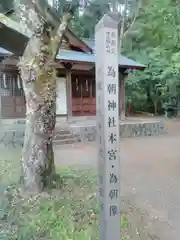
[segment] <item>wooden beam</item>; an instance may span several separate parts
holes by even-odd
[[[69,117],[72,117],[72,84],[71,73],[71,69],[67,69],[66,72],[66,85],[67,101],[67,121]]]
[[[71,71],[73,64],[72,64],[68,62],[69,63],[63,63],[63,65],[66,70],[65,69],[66,73],[66,91],[67,107],[67,120],[68,122],[68,118],[71,117],[72,117],[72,81],[71,77],[72,73]]]

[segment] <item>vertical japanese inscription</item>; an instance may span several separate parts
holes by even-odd
[[[96,63],[97,61],[96,68],[96,126],[98,149],[98,156],[99,162],[98,166],[99,172],[99,190],[100,208],[100,213],[101,211],[100,218],[100,239],[105,239],[105,235],[104,231],[105,227],[105,208],[104,197],[105,199],[104,176],[105,167],[104,164],[104,151],[103,136],[104,132],[103,117],[102,107],[103,103],[103,80],[102,82],[103,76],[103,63],[101,57],[97,53],[96,58]],[[103,30],[101,28],[100,31],[96,33],[96,49],[99,48],[96,52],[101,51],[99,52],[103,51],[102,44],[100,43],[101,39],[100,35],[101,35]]]
[[[120,240],[120,191],[120,178],[119,174],[120,170],[119,165],[119,106],[118,97],[119,89],[118,80],[119,76],[118,71],[118,24],[106,14],[97,25],[95,33],[96,71],[96,106],[97,128],[97,140],[99,147],[99,175],[100,183],[99,190],[101,211],[100,224],[100,240],[107,240],[111,239],[116,240]]]

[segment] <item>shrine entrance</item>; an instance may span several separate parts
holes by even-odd
[[[96,103],[95,92],[96,88],[95,81],[95,76],[94,78],[91,76],[77,76],[73,75],[72,78],[72,115],[75,116],[91,116],[96,114]]]

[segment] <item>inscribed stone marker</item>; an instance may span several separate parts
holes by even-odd
[[[100,240],[120,240],[120,173],[119,150],[119,106],[118,99],[119,85],[118,62],[118,24],[109,15],[105,15],[96,26],[95,33],[96,70],[96,107],[97,129],[97,139],[99,146],[98,150],[99,158],[99,194],[101,210],[100,219]]]

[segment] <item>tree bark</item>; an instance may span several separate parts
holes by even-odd
[[[34,102],[34,98],[30,95],[26,95],[27,102],[26,106],[29,108],[30,113],[27,114],[26,121],[26,126],[24,144],[22,159],[23,181],[26,190],[33,192],[39,192],[43,191],[45,187],[50,187],[55,174],[54,154],[53,149],[53,130],[54,132],[56,118],[55,113],[55,101],[52,101],[52,103],[45,102],[45,101],[40,104],[35,103],[36,107],[32,107],[32,102]]]
[[[22,58],[19,64],[20,71],[23,82],[23,86],[26,100],[26,124],[24,144],[22,156],[22,180],[27,191],[35,193],[43,191],[46,187],[51,186],[55,173],[55,168],[53,146],[53,137],[56,121],[56,71],[53,66],[53,61],[60,46],[65,32],[72,17],[71,13],[64,14],[61,24],[55,32],[51,26],[46,23],[37,13],[36,16],[38,20],[36,23],[37,25],[34,33],[27,45]]]
[[[56,77],[54,68],[48,65],[48,55],[43,55],[41,50],[43,46],[41,37],[35,36],[29,42],[24,53],[20,68],[26,100],[26,124],[24,144],[22,159],[22,166],[23,182],[26,189],[32,192],[40,192],[44,190],[44,188],[51,184],[55,173],[53,146],[53,134],[56,122]],[[28,63],[33,59],[33,65]],[[41,61],[39,56],[41,56]]]

